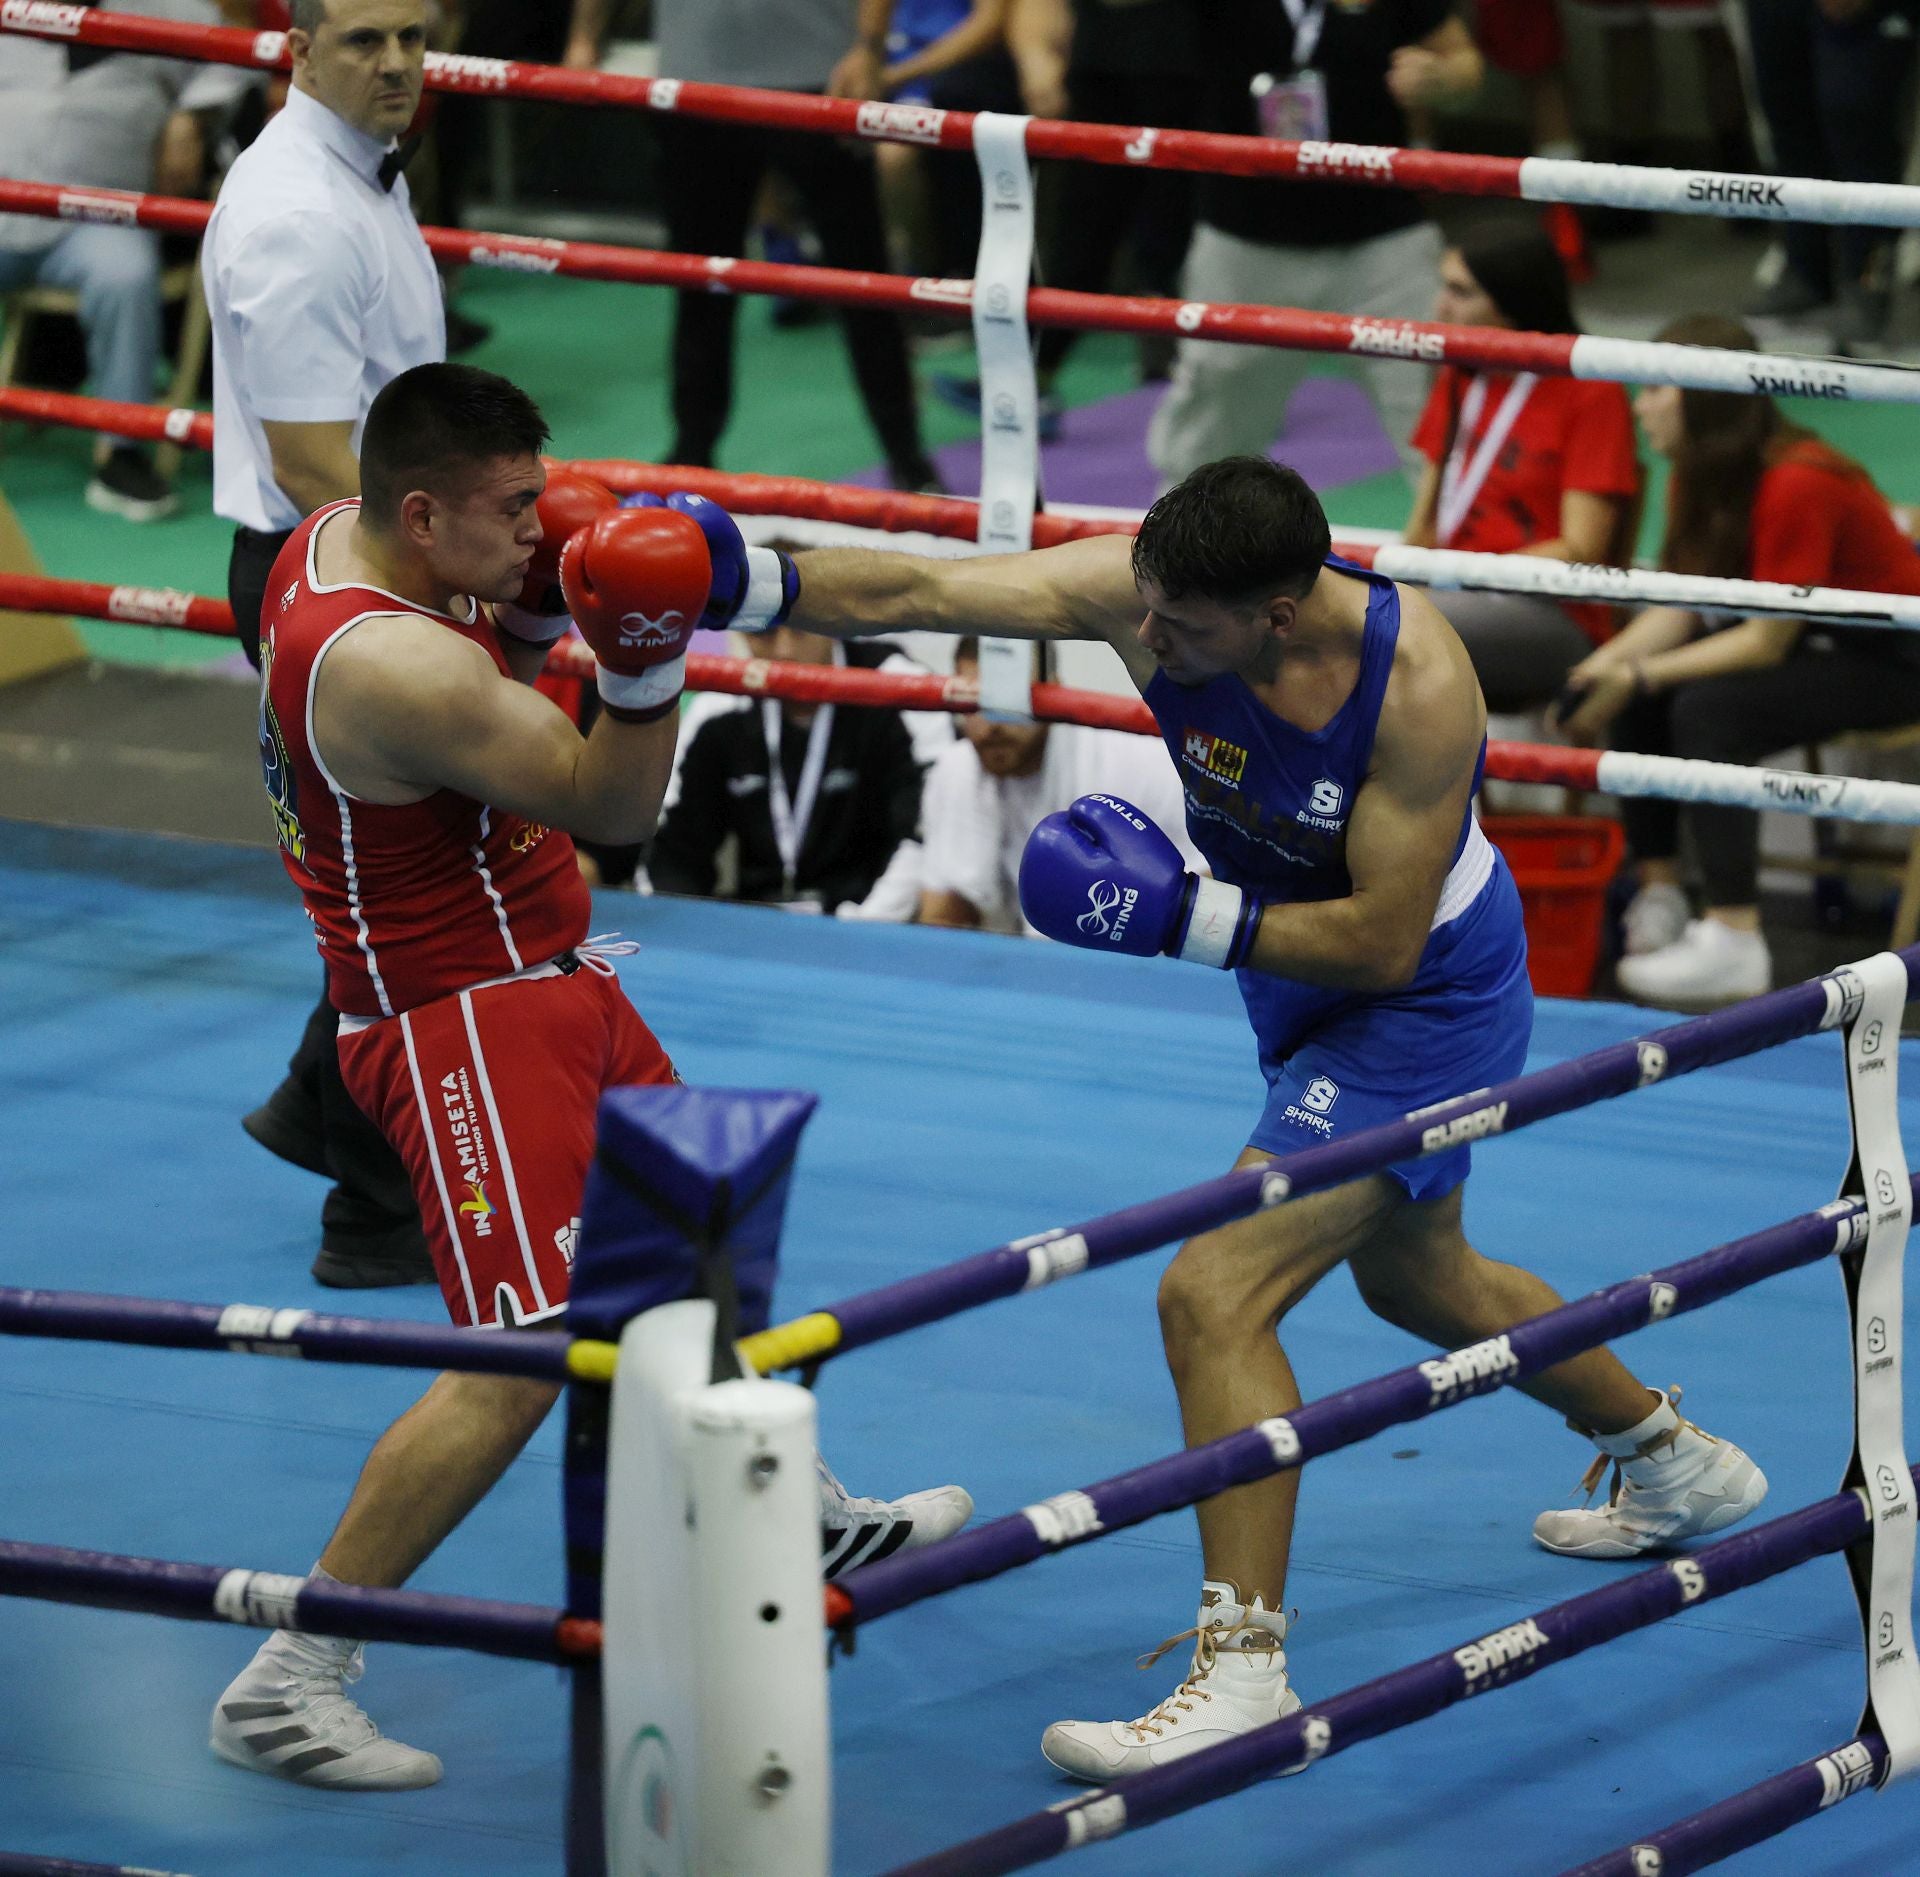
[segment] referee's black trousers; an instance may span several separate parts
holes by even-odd
[[[843,269],[887,271],[887,253],[870,150],[848,150],[837,139],[662,115],[654,121],[662,156],[661,192],[671,248],[682,253],[741,256],[757,193],[766,171],[775,169],[793,183],[820,240],[826,265]],[[678,295],[673,344],[673,409],[675,435],[669,461],[711,466],[733,401],[733,349],[737,299],[732,294],[685,290]],[[840,315],[860,397],[897,481],[918,483],[930,473],[923,446],[903,327],[895,313],[875,308],[848,308]]]

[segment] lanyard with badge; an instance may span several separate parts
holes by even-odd
[[[795,893],[798,861],[815,808],[825,768],[835,709],[831,703],[820,705],[812,720],[796,796],[789,796],[782,759],[783,717],[779,702],[769,698],[762,703],[762,721],[769,762],[769,805],[775,842],[782,866],[783,898],[792,899]],[[837,644],[834,649],[834,664],[844,664],[844,651]]]
[[[1441,548],[1449,545],[1470,512],[1538,380],[1534,373],[1517,373],[1477,446],[1472,446],[1472,439],[1486,400],[1485,379],[1476,374],[1463,397],[1453,443],[1441,475],[1436,512],[1436,541]]]
[[[1269,72],[1258,74],[1250,84],[1262,135],[1292,141],[1323,141],[1330,135],[1325,76],[1312,66],[1325,23],[1329,0],[1281,0],[1293,32],[1290,73],[1282,79]]]

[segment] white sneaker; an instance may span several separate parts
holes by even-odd
[[[1623,958],[1616,969],[1620,987],[1634,1000],[1659,1006],[1704,1009],[1764,993],[1772,987],[1771,956],[1763,936],[1738,930],[1711,917],[1689,921],[1680,939],[1654,952]]]
[[[1678,941],[1684,934],[1690,918],[1689,902],[1683,888],[1671,882],[1656,882],[1640,887],[1622,913],[1624,955],[1636,957],[1656,952]]]
[[[430,1786],[442,1777],[440,1758],[384,1737],[364,1711],[343,1693],[343,1685],[357,1681],[363,1673],[363,1646],[336,1638],[287,1631],[270,1638],[215,1704],[208,1741],[215,1754],[232,1764],[311,1786],[347,1790],[396,1790]]]
[[[1205,1582],[1196,1627],[1172,1638],[1140,1661],[1143,1668],[1191,1636],[1196,1644],[1187,1676],[1172,1694],[1140,1719],[1130,1722],[1060,1721],[1045,1729],[1041,1751],[1053,1766],[1077,1779],[1102,1784],[1147,1770],[1297,1713],[1303,1703],[1289,1686],[1283,1644],[1289,1622],[1285,1614],[1266,1611],[1259,1598],[1244,1606],[1237,1587],[1227,1582]]]
[[[821,1458],[817,1456],[824,1578],[831,1580],[856,1565],[877,1561],[897,1551],[918,1548],[957,1532],[971,1516],[974,1504],[969,1493],[957,1485],[946,1485],[911,1493],[893,1501],[849,1495]]]
[[[1580,1484],[1589,1502],[1611,1460],[1615,1468],[1611,1495],[1604,1506],[1545,1511],[1534,1521],[1534,1537],[1544,1547],[1559,1554],[1605,1559],[1627,1558],[1726,1529],[1758,1506],[1768,1490],[1765,1475],[1742,1450],[1699,1429],[1677,1413],[1678,1387],[1661,1396],[1659,1407],[1643,1422],[1617,1436],[1590,1436],[1601,1451]]]

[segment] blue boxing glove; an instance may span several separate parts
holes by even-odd
[[[676,492],[666,497],[666,506],[695,520],[706,537],[714,581],[708,606],[699,623],[703,628],[757,633],[769,630],[785,622],[799,595],[799,574],[792,558],[780,550],[747,546],[732,516],[717,504],[698,494]]]
[[[1177,847],[1151,819],[1121,799],[1097,794],[1080,797],[1068,810],[1045,816],[1028,839],[1019,870],[1019,897],[1025,917],[1047,937],[1087,949],[1110,949],[1137,956],[1165,955],[1221,968],[1237,968],[1248,955],[1266,902],[1236,887],[1189,873]]]

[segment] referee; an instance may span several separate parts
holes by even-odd
[[[365,413],[382,386],[407,368],[445,358],[444,306],[436,270],[412,213],[404,170],[413,142],[395,144],[419,108],[427,29],[424,0],[292,0],[293,79],[285,106],[232,166],[219,193],[202,252],[214,358],[214,509],[236,525],[227,584],[241,648],[258,667],[261,610],[273,563],[292,530],[315,508],[359,493],[357,449]],[[270,1152],[337,1181],[323,1205],[316,1279],[339,1288],[431,1281],[433,1273],[415,1201],[402,1164],[341,1084],[336,1051],[337,1016],[322,992],[282,1086],[242,1124]]]

